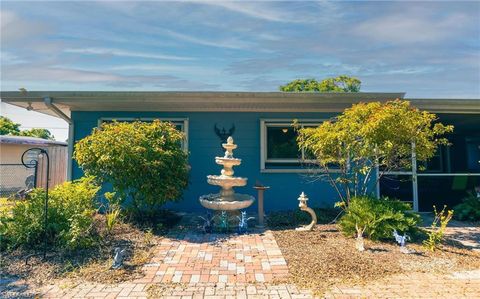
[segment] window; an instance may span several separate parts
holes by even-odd
[[[147,122],[151,122],[157,119],[161,121],[166,121],[170,122],[175,125],[176,129],[183,132],[185,135],[185,140],[182,144],[182,148],[186,151],[188,151],[188,125],[189,123],[188,118],[132,118],[134,117],[127,118],[117,117],[119,118],[113,117],[106,118],[100,118],[98,122],[98,127],[104,122],[111,122],[115,121],[122,122],[131,122],[138,121]]]
[[[480,137],[467,137],[466,140],[467,163],[467,170],[471,172],[480,172]]]
[[[419,162],[416,164],[420,167],[423,167],[423,169],[418,168],[420,172],[429,172],[433,173],[435,172],[439,173],[444,172],[444,151],[448,150],[448,148],[444,148],[446,147],[439,145],[441,146],[438,146],[436,151],[434,155],[428,160],[424,162]]]
[[[297,133],[292,126],[293,120],[261,120],[261,170],[266,172],[270,169],[272,172],[279,171],[287,171],[297,172],[302,169],[302,163],[309,162],[308,156],[304,149],[298,147],[296,138],[298,134]],[[302,127],[317,127],[321,121],[317,120],[299,120],[299,125]]]
[[[296,141],[297,134],[291,126],[287,125],[267,125],[267,162],[278,162],[282,161],[287,162],[295,162],[301,159],[301,154]]]

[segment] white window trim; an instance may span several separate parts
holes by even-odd
[[[267,159],[267,127],[282,126],[289,126],[293,123],[294,119],[260,119],[260,172],[265,173],[317,173],[324,172],[320,169],[311,169],[302,167],[294,168],[267,168],[265,164],[274,162],[282,163],[293,163],[312,162],[311,160],[291,159]],[[327,119],[296,119],[300,125],[305,125],[318,126]],[[336,170],[332,170],[329,172],[337,172]]]
[[[98,121],[98,127],[100,127],[103,122],[106,121],[114,121],[112,120],[121,121],[153,121],[155,120],[166,121],[174,123],[182,123],[183,131],[185,135],[185,140],[183,143],[183,147],[186,152],[188,152],[189,148],[189,118],[171,118],[151,117],[101,117]]]

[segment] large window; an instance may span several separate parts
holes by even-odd
[[[415,210],[424,212],[431,211],[433,205],[441,206],[446,205],[451,208],[458,204],[470,194],[474,194],[480,187],[480,136],[472,134],[464,134],[461,130],[456,134],[448,135],[450,146],[440,146],[434,156],[426,162],[417,163],[418,168],[407,169],[400,171],[390,172],[381,178],[379,189],[381,195],[400,199],[405,201],[412,202]],[[412,164],[414,164],[413,157]]]
[[[302,171],[302,164],[311,162],[308,155],[303,148],[299,148],[297,144],[297,133],[292,126],[293,120],[261,120],[261,170],[266,172],[271,171],[293,172]],[[321,120],[299,120],[299,127],[317,127],[321,122]]]
[[[170,122],[175,125],[176,129],[184,133],[185,135],[185,139],[182,143],[182,148],[188,152],[188,125],[189,123],[188,118],[133,118],[117,117],[119,118],[113,117],[100,118],[98,122],[98,127],[104,122],[111,122],[115,121],[122,122],[131,122],[138,121],[147,122],[151,122],[157,119],[161,121],[166,121]]]

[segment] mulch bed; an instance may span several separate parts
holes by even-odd
[[[102,283],[116,283],[135,279],[143,276],[141,267],[151,259],[155,245],[159,242],[162,237],[127,223],[119,223],[109,235],[105,230],[105,221],[104,216],[98,214],[95,218],[95,228],[101,237],[97,245],[91,248],[69,252],[64,250],[52,251],[47,251],[47,258],[44,262],[41,248],[36,251],[20,249],[2,254],[0,260],[0,271],[3,276],[11,276],[28,280],[30,284],[41,285],[50,282],[54,279],[67,278],[72,282],[79,281],[86,281]],[[110,269],[113,259],[113,254],[116,247],[126,248],[126,252],[123,267],[116,270]],[[25,261],[29,255],[28,262]]]
[[[313,290],[316,294],[321,295],[330,287],[336,284],[342,284],[346,283],[357,284],[367,283],[389,275],[416,272],[425,272],[446,273],[461,270],[480,269],[480,253],[469,250],[453,242],[442,245],[442,249],[434,252],[426,252],[420,244],[407,244],[409,249],[413,249],[416,253],[404,254],[399,251],[399,246],[394,243],[373,242],[366,240],[366,252],[360,252],[355,249],[355,240],[344,236],[335,225],[318,225],[313,232],[304,232],[291,229],[274,231],[275,238],[287,262],[291,277],[291,281],[300,287]]]

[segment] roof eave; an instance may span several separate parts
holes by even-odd
[[[276,92],[142,92],[98,92],[50,91],[31,91],[26,95],[19,92],[1,92],[2,100],[10,104],[25,108],[31,105],[35,111],[51,115],[57,116],[44,105],[44,98],[49,97],[62,112],[69,116],[71,111],[193,111],[200,112],[204,111],[213,112],[217,111],[226,112],[340,112],[357,102],[385,101],[404,97],[405,93],[370,93],[366,92],[354,93],[298,93]],[[412,104],[420,109],[438,113],[480,113],[480,100],[476,99],[408,99]]]

